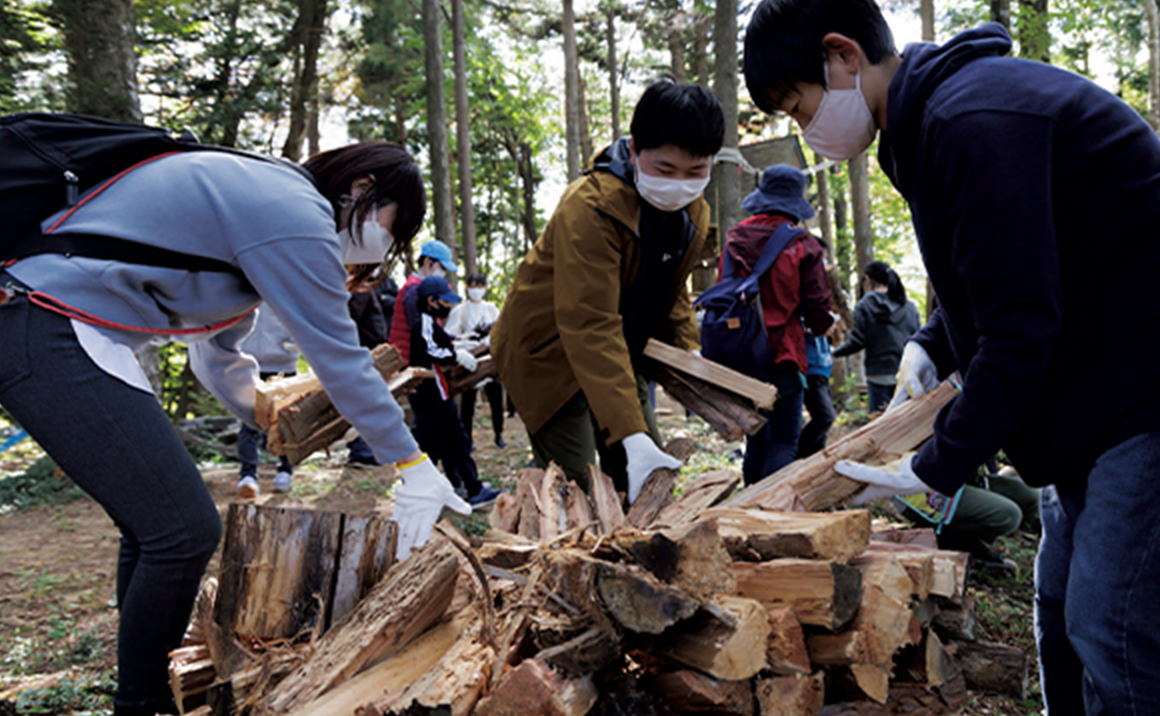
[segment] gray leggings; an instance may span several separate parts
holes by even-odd
[[[116,589],[120,615],[118,653],[119,675],[115,704],[120,711],[126,707],[151,707],[166,713],[172,701],[167,678],[167,652],[179,645],[202,576],[221,536],[220,517],[199,473],[156,398],[107,375],[91,361],[78,342],[68,319],[30,305],[22,296],[0,307],[0,403],[82,489],[103,507],[122,533]],[[13,281],[0,270],[0,286]]]

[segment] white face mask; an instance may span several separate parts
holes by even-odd
[[[361,245],[356,244],[349,226],[339,233],[343,265],[374,264],[381,263],[394,242],[392,234],[379,224],[375,212],[371,211],[363,222],[361,233]]]
[[[436,262],[436,263],[430,265],[430,270],[429,276],[446,277],[446,271],[441,263]]]
[[[467,289],[467,294],[470,301],[477,302],[481,301],[484,297],[486,289],[482,287],[473,287]]]
[[[638,154],[634,167],[634,176],[637,189],[642,198],[658,209],[668,212],[676,211],[690,204],[702,195],[711,177],[695,179],[676,179],[665,177],[653,176],[640,171]]]
[[[803,131],[803,137],[809,146],[822,155],[833,160],[844,161],[852,158],[868,149],[875,137],[878,127],[862,92],[859,70],[854,89],[829,89],[824,92],[823,97],[811,121]],[[827,86],[829,85],[828,62],[824,67]]]

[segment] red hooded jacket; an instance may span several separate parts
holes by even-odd
[[[831,306],[831,289],[824,269],[824,249],[812,235],[804,234],[791,240],[778,256],[760,283],[760,297],[764,320],[774,355],[774,364],[793,360],[803,374],[807,369],[802,318],[813,333],[821,335],[832,325]],[[724,250],[730,252],[738,276],[748,276],[767,242],[776,230],[791,219],[779,214],[761,214],[750,217],[728,231]],[[718,273],[720,277],[722,260],[719,256]]]

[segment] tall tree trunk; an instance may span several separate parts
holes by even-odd
[[[295,40],[300,46],[300,61],[293,85],[290,106],[290,121],[287,138],[282,151],[283,156],[294,161],[300,160],[303,142],[307,134],[309,109],[317,97],[317,61],[324,35],[328,13],[327,0],[300,0],[298,25],[300,30]]]
[[[519,164],[522,183],[523,205],[521,215],[526,247],[525,251],[530,250],[538,238],[535,219],[535,181],[533,159],[530,143],[521,143],[519,147]]]
[[[565,114],[567,179],[570,183],[579,177],[581,168],[580,149],[580,83],[573,0],[563,0],[563,43],[565,66]]]
[[[1033,60],[1049,63],[1051,42],[1048,22],[1049,18],[1048,5],[1048,0],[1019,0],[1019,13],[1017,33],[1020,46],[1020,57]]]
[[[137,89],[133,0],[52,0],[52,11],[61,23],[68,64],[69,90],[67,94],[68,111],[120,121],[141,123],[143,119]]]
[[[594,149],[587,109],[585,83],[582,78],[578,84],[578,105],[579,146],[581,171],[584,171],[593,155]]]
[[[1001,24],[1010,31],[1011,27],[1011,17],[1010,0],[990,0],[990,20]]]
[[[320,102],[316,91],[314,98],[310,100],[307,127],[307,156],[311,156],[320,152]]]
[[[473,203],[471,164],[471,145],[465,51],[465,24],[462,0],[452,0],[452,14],[453,18],[456,130],[461,237],[466,274],[470,275],[476,272],[476,232]]]
[[[831,202],[828,169],[820,169],[815,175],[817,183],[817,212],[819,225],[822,235],[828,246],[827,252],[830,262],[833,262],[836,248],[835,234],[831,214]],[[813,155],[815,165],[821,165],[827,161],[815,151]]]
[[[934,0],[920,0],[920,11],[922,26],[922,38],[924,42],[935,42],[935,13]]]
[[[431,172],[435,237],[450,246],[455,246],[453,209],[447,146],[446,128],[447,124],[443,80],[443,58],[439,1],[435,0],[422,0],[426,81],[427,123],[429,139],[429,157],[431,164]]]
[[[621,135],[620,95],[619,88],[615,22],[615,8],[610,4],[606,11],[606,41],[607,51],[606,60],[609,76],[609,86],[610,108],[613,142],[617,141]]]
[[[679,14],[670,21],[671,28],[668,37],[668,41],[670,53],[670,72],[677,81],[683,83],[687,82],[685,48],[684,25],[683,19]]]
[[[737,149],[739,140],[738,125],[738,100],[737,79],[738,71],[737,48],[737,0],[718,0],[716,5],[715,26],[715,93],[724,111],[725,127],[723,148]],[[738,222],[740,215],[740,196],[739,177],[735,160],[714,163],[714,183],[717,188],[717,234],[723,246],[725,234]]]
[[[867,265],[874,260],[874,244],[871,223],[871,216],[869,192],[868,155],[864,152],[848,162],[851,199],[854,229],[855,251],[857,276],[862,277]]]
[[[708,88],[710,83],[708,55],[709,25],[712,19],[699,13],[692,24],[693,40],[693,50],[692,69],[697,83]]]
[[[1144,0],[1147,24],[1148,62],[1149,112],[1149,120],[1154,130],[1160,131],[1160,8],[1155,0]]]

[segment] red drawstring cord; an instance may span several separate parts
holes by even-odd
[[[142,166],[160,159],[181,153],[177,150],[153,156],[142,161],[120,172],[109,179],[103,184],[91,192],[67,211],[50,227],[43,233],[50,234],[79,209],[92,199],[101,193],[125,175]]]
[[[252,309],[239,316],[203,327],[179,329],[154,329],[131,326],[104,319],[74,307],[60,300],[37,291],[28,291],[27,296],[32,304],[70,319],[74,319],[93,326],[148,334],[172,336],[183,336],[203,334],[227,329],[239,323],[257,309]]]

